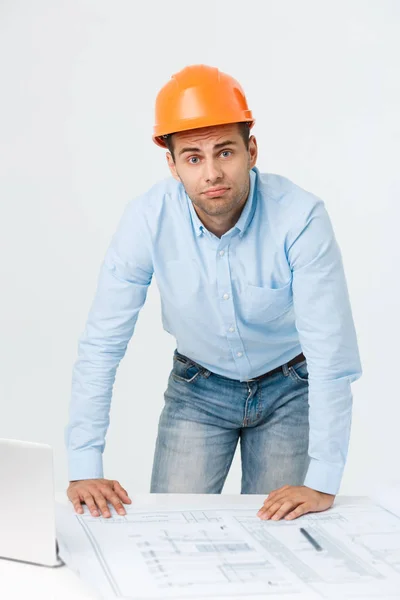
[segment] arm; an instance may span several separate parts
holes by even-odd
[[[133,333],[139,312],[145,301],[153,270],[152,264],[150,239],[144,214],[140,204],[136,200],[128,205],[116,231],[101,267],[96,293],[90,310],[84,332],[79,341],[78,358],[73,369],[69,422],[65,432],[65,438],[68,454],[70,481],[103,478],[102,455],[105,445],[105,438],[109,422],[109,413],[113,386],[117,368],[126,351],[127,345]]]
[[[347,456],[351,422],[352,402],[351,383],[361,376],[361,367],[356,336],[341,256],[329,217],[323,204],[320,200],[312,209],[299,233],[288,242],[288,259],[293,275],[293,293],[296,323],[301,345],[307,360],[309,375],[309,412],[310,430],[309,449],[310,463],[305,482],[307,487],[330,494],[336,494],[339,488]]]
[[[318,201],[304,218],[302,224],[288,234],[286,241],[287,258],[292,272],[292,285],[296,324],[302,349],[307,361],[309,376],[309,451],[310,463],[303,488],[286,486],[272,492],[259,512],[260,518],[295,518],[307,512],[324,510],[330,506],[339,489],[347,456],[351,424],[352,404],[351,383],[361,376],[361,368],[358,347],[341,256],[329,218],[322,201]]]

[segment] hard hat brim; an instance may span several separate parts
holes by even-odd
[[[155,127],[152,139],[157,145],[163,148],[168,148],[163,137],[165,135],[198,129],[242,122],[248,122],[250,130],[254,125],[256,120],[252,118],[251,111],[247,111],[249,114],[249,118],[243,118],[242,120],[220,119],[216,123],[214,118],[207,121],[204,117],[201,121],[198,119],[191,119],[184,123],[181,121],[177,123],[175,128],[171,126],[171,131],[166,132],[164,131],[160,132],[159,128]]]

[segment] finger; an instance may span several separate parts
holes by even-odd
[[[285,520],[292,520],[298,518],[298,517],[307,513],[310,512],[310,508],[308,504],[307,503],[303,503],[298,506],[294,510],[290,512],[286,515]]]
[[[73,505],[74,509],[77,513],[81,514],[84,512],[81,503],[81,501],[78,494],[75,492],[76,493],[71,493],[69,496],[69,498]]]
[[[128,494],[128,493],[121,485],[118,481],[114,481],[114,490],[121,499],[123,502],[128,503],[128,504],[132,502]]]
[[[284,502],[280,501],[272,504],[270,508],[268,510],[262,509],[261,514],[259,515],[261,519],[266,520],[270,519],[275,513],[279,510],[283,503]]]
[[[275,502],[279,499],[283,498],[295,493],[295,488],[292,486],[286,485],[272,492],[271,492],[264,502],[264,505]]]
[[[282,503],[287,500],[288,500],[290,496],[289,496],[287,492],[284,492],[280,495],[278,495],[269,502],[266,503],[260,510],[260,512],[268,512],[274,504],[279,503],[283,504]]]
[[[268,501],[274,499],[276,499],[276,496],[278,496],[282,494],[282,492],[293,486],[287,485],[285,485],[280,488],[276,488],[278,489],[271,491],[268,496],[264,502],[264,504]]]
[[[98,517],[99,515],[96,504],[95,503],[93,497],[90,493],[86,492],[82,495],[84,501],[88,507],[92,515],[93,516]]]
[[[270,499],[267,500],[269,501],[264,503],[264,508],[268,508],[268,507],[273,505],[276,502],[288,497],[288,493],[287,492],[283,492],[279,494],[277,494]]]
[[[111,517],[111,514],[109,509],[107,503],[106,499],[104,495],[98,491],[96,491],[93,495],[97,505],[103,517],[107,518]]]
[[[127,513],[126,512],[121,502],[119,497],[115,493],[110,490],[107,495],[107,499],[109,503],[113,505],[116,511],[121,515],[125,515]]]
[[[276,521],[281,519],[282,518],[294,508],[299,505],[298,504],[298,503],[292,500],[290,500],[283,503],[277,512],[273,515],[272,520]]]
[[[308,496],[302,492],[299,488],[296,488],[292,486],[288,486],[288,488],[284,490],[281,494],[276,496],[273,501],[273,503],[279,502],[283,505],[283,502],[291,500],[295,501],[299,504],[304,502],[308,500]],[[266,503],[265,508],[267,509],[270,507]]]

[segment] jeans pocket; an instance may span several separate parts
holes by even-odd
[[[288,370],[290,375],[294,380],[299,381],[304,383],[308,383],[308,372],[307,363],[305,359],[304,361],[303,361],[291,366]]]
[[[187,383],[193,383],[204,370],[200,365],[194,363],[185,357],[179,355],[175,355],[173,361],[173,366],[171,374],[174,380]]]

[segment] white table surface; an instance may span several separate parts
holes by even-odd
[[[4,559],[0,559],[0,598],[7,600],[68,600],[96,600],[100,597],[89,588],[69,569],[65,566],[51,568],[33,565]],[[59,502],[70,503],[65,494],[57,494],[55,499]]]
[[[6,600],[98,600],[99,597],[94,590],[82,582],[68,567],[64,566],[53,568],[32,565],[4,559],[0,559],[0,598]],[[131,495],[134,506],[142,507],[175,506],[184,502],[201,508],[212,507],[225,504],[232,504],[244,506],[262,505],[266,496],[227,495],[229,494],[214,495],[144,494]],[[64,493],[56,495],[56,501],[68,504],[73,509],[71,504]]]
[[[6,600],[100,600],[94,589],[90,588],[79,579],[77,575],[65,566],[50,568],[32,565],[4,559],[0,559],[0,598]],[[132,498],[134,506],[146,508],[162,506],[174,506],[190,504],[194,508],[213,508],[224,505],[251,506],[261,506],[266,496],[248,495],[205,495],[195,494],[191,495],[175,494],[132,494]],[[55,501],[64,503],[70,507],[73,513],[73,508],[65,493],[58,493]],[[397,497],[397,505],[400,491],[400,483],[394,493],[394,488],[388,489],[387,495],[389,499]],[[346,496],[337,496],[335,502],[336,506],[349,501],[350,497]],[[372,494],[374,500],[385,505],[380,497],[376,497]],[[368,501],[367,497],[359,497],[359,502]],[[385,494],[381,497],[385,500]]]

